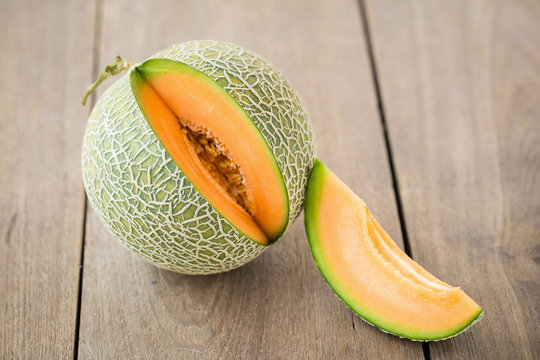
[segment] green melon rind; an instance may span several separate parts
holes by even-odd
[[[315,262],[320,272],[327,283],[334,292],[348,307],[365,321],[372,325],[377,327],[384,332],[417,341],[434,341],[443,340],[455,336],[464,331],[478,321],[482,317],[483,313],[482,309],[459,325],[449,328],[442,329],[439,331],[424,331],[420,329],[411,328],[391,322],[361,304],[340,282],[338,278],[333,271],[320,244],[320,235],[317,220],[317,216],[320,203],[320,198],[324,185],[325,179],[330,170],[320,161],[316,159],[309,179],[306,194],[304,211],[305,227],[311,252]]]
[[[282,235],[286,228],[289,221],[289,201],[287,191],[283,177],[273,154],[264,138],[254,123],[234,98],[223,88],[207,75],[179,61],[175,61],[168,59],[150,59],[135,68],[131,75],[132,88],[134,88],[134,76],[137,72],[141,73],[143,78],[151,79],[153,77],[172,72],[181,73],[186,74],[203,82],[215,90],[235,107],[242,115],[244,119],[249,125],[254,134],[258,139],[266,154],[271,164],[274,173],[278,179],[283,202],[287,206],[286,217],[281,225],[279,232],[269,237],[270,243],[274,242]],[[181,164],[176,164],[182,169]],[[141,109],[144,115],[144,109]]]
[[[209,274],[227,271],[243,265],[261,254],[267,247],[254,242],[241,233],[213,208],[184,175],[172,160],[155,135],[138,106],[131,90],[129,74],[125,74],[104,92],[91,113],[83,142],[82,157],[83,180],[90,203],[105,226],[122,244],[140,256],[162,268],[188,274]],[[314,157],[312,128],[301,101],[285,78],[267,62],[235,45],[210,41],[201,41],[176,45],[154,56],[181,61],[205,73],[215,80],[233,96],[257,125],[275,157],[284,179],[290,201],[289,226],[301,210],[305,188]],[[227,84],[235,76],[245,76],[250,75],[242,84]],[[253,105],[259,90],[268,94],[258,99],[267,105]],[[270,113],[258,114],[258,106],[270,108]]]

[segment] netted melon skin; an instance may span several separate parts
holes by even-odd
[[[82,162],[84,184],[90,203],[105,226],[122,244],[143,258],[162,268],[186,274],[209,274],[227,271],[248,263],[268,248],[254,242],[240,232],[203,197],[172,160],[151,129],[139,108],[131,90],[128,74],[117,81],[99,99],[90,116],[83,143]],[[173,46],[153,56],[181,61],[205,73],[214,79],[233,96],[253,120],[273,152],[286,184],[290,204],[289,227],[302,209],[306,183],[314,160],[313,134],[309,118],[299,97],[282,74],[260,57],[233,44],[208,41],[197,41]]]

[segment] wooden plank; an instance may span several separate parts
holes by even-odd
[[[80,105],[80,95],[86,83],[91,80],[94,3],[90,1],[78,3],[67,1],[9,1],[0,3],[0,152],[0,359],[22,358],[64,359],[73,357],[84,208],[84,196],[80,172],[80,151],[85,119],[89,111]]]
[[[358,319],[333,294],[318,272],[310,254],[301,218],[284,238],[259,258],[246,266],[226,274],[202,277],[184,276],[159,270],[130,254],[105,232],[91,210],[88,215],[80,339],[81,358],[227,358],[265,359],[308,358],[350,358],[362,355],[373,358],[422,358],[421,346],[383,333]],[[230,1],[226,2],[172,1],[149,2],[133,6],[128,0],[109,2],[105,5],[101,64],[106,64],[118,53],[135,62],[173,43],[198,38],[210,38],[232,41],[254,50],[269,59],[285,73],[303,96],[314,122],[320,157],[371,204],[374,211],[395,238],[400,241],[399,223],[396,211],[358,9],[356,1],[322,2],[316,5],[311,1]]]
[[[468,1],[436,2],[369,0],[367,5],[383,99],[407,226],[414,257],[429,270],[452,284],[458,284],[484,307],[486,314],[481,322],[466,333],[451,340],[429,345],[434,358],[520,359],[540,359],[539,297],[540,293],[540,220],[540,12],[540,3],[530,1]]]

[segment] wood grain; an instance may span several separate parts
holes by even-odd
[[[0,265],[0,359],[64,359],[73,357],[84,206],[84,196],[80,172],[80,150],[85,118],[89,112],[79,104],[80,94],[91,77],[94,6],[92,0],[76,4],[69,1],[5,1],[0,3]]]
[[[184,276],[157,269],[132,255],[107,234],[93,212],[89,208],[86,238],[79,352],[80,358],[183,358],[204,359],[227,358],[235,359],[344,358],[422,358],[421,345],[387,335],[359,320],[333,294],[318,272],[310,255],[301,218],[282,240],[253,262],[235,271],[215,276]],[[311,1],[160,1],[132,3],[126,0],[109,1],[104,6],[100,64],[105,65],[118,53],[133,61],[140,61],[154,52],[177,42],[208,38],[232,41],[256,51],[282,69],[303,96],[314,122],[320,157],[363,197],[396,240],[401,241],[396,211],[357,4],[353,1],[320,2],[316,7]]]
[[[540,3],[531,1],[467,1],[437,2],[368,0],[367,6],[383,100],[413,256],[430,271],[452,284],[458,284],[484,307],[486,314],[481,322],[466,333],[451,340],[429,345],[433,358],[502,359],[540,359],[540,217]]]

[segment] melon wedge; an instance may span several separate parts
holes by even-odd
[[[279,238],[287,226],[289,211],[287,192],[279,167],[265,140],[253,122],[236,101],[215,81],[203,73],[181,62],[167,59],[150,59],[134,69],[130,74],[132,90],[142,112],[156,135],[173,160],[204,197],[226,218],[238,229],[254,241],[266,245]],[[227,174],[219,165],[234,167],[235,172]],[[205,159],[196,148],[208,152]],[[209,141],[214,145],[213,150],[207,147]],[[239,191],[243,194],[235,196]]]
[[[482,308],[459,288],[447,284],[439,280],[411,259],[396,245],[370,212],[364,202],[321,162],[317,160],[310,176],[307,189],[305,208],[305,225],[311,251],[318,268],[329,285],[342,300],[356,313],[366,321],[386,332],[410,339],[424,341],[439,340],[454,336],[463,331],[480,318],[483,313]]]

